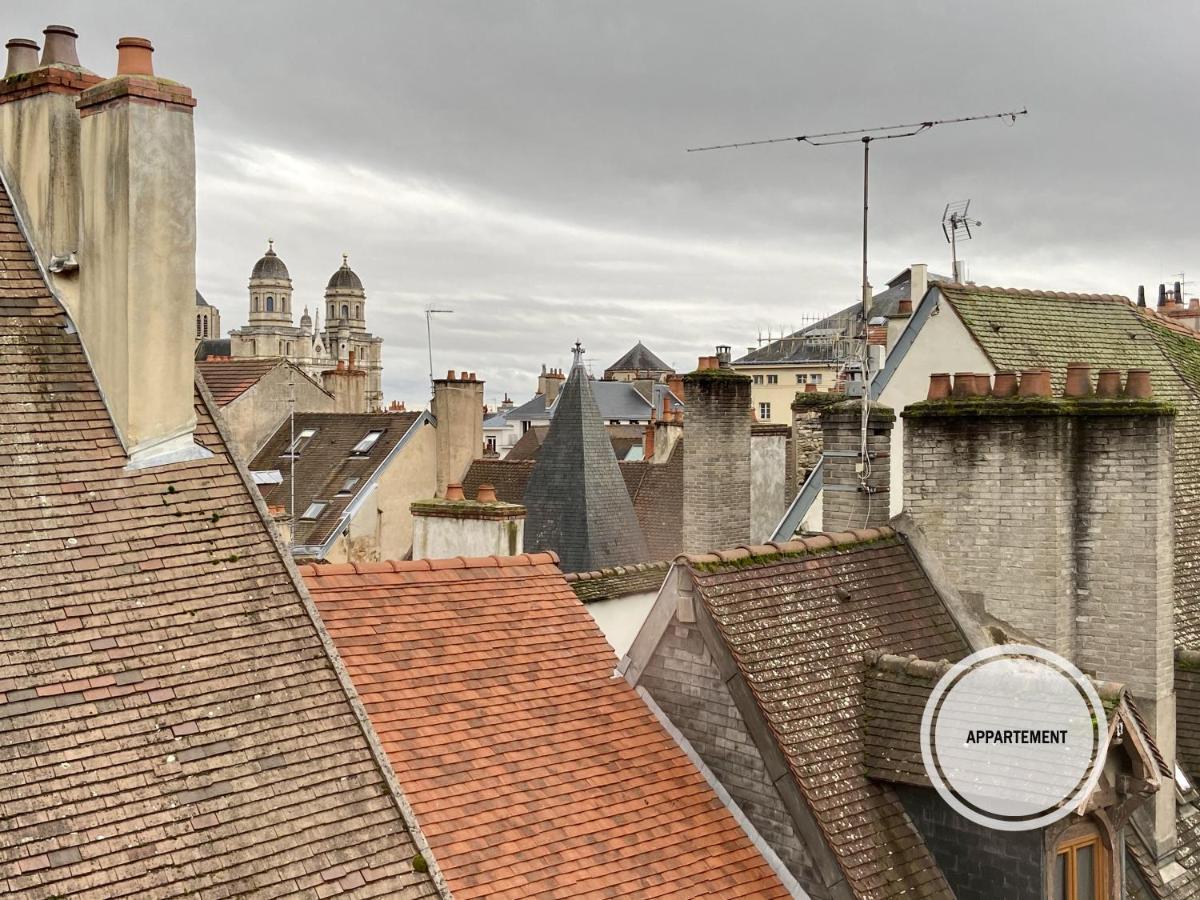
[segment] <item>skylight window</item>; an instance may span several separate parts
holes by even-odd
[[[297,435],[288,448],[282,455],[285,456],[297,456],[301,447],[316,434],[316,429],[310,428],[305,428]]]
[[[339,496],[345,496],[351,494],[356,485],[362,480],[358,477],[350,477],[345,479],[341,487],[336,494]]]
[[[327,504],[323,502],[311,502],[300,518],[303,520],[316,520],[327,506]]]
[[[368,453],[382,435],[383,430],[371,430],[350,450],[354,454],[364,454]]]

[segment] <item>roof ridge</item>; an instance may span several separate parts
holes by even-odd
[[[734,547],[703,554],[680,554],[673,562],[691,565],[701,565],[736,561],[787,554],[811,553],[895,536],[897,532],[889,526],[872,527],[841,532],[825,532],[811,537],[781,542],[772,541],[761,545],[740,544]]]
[[[608,567],[593,571],[564,573],[564,577],[568,583],[596,580],[602,578],[662,569],[668,568],[671,562],[665,561],[649,562]]]
[[[461,556],[437,559],[398,560],[350,563],[308,563],[298,567],[301,575],[307,578],[328,576],[437,571],[452,569],[495,568],[527,568],[532,566],[552,564],[557,566],[559,559],[554,550],[510,556],[465,557]]]
[[[1133,302],[1124,295],[1112,294],[1068,292],[1034,289],[1012,288],[956,282],[938,282],[935,286],[943,292],[966,294],[985,294],[999,296],[1115,302],[1120,302],[1133,306]]]

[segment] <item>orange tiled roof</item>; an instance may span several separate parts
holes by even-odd
[[[211,458],[131,472],[75,330],[40,275],[6,192],[0,191],[0,580],[0,895],[79,898],[266,895],[433,897],[438,893],[429,876],[413,872],[414,843],[315,622],[214,421],[215,409],[197,390],[195,438],[212,452]]]
[[[300,570],[367,708],[456,900],[535,897],[756,898],[787,897],[787,892],[730,813],[631,687],[613,674],[615,659],[603,636],[563,578],[552,553],[516,557],[308,566]]]
[[[196,369],[203,378],[218,405],[223,407],[239,397],[254,385],[269,372],[285,362],[281,359],[231,358],[211,358],[196,362]]]

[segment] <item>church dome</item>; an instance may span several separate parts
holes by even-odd
[[[269,241],[269,247],[265,254],[255,265],[252,271],[251,279],[283,279],[290,280],[290,275],[286,266],[273,250],[273,241]]]
[[[307,306],[305,306],[300,322],[302,328],[307,327],[311,328],[312,320]]]
[[[357,275],[348,265],[348,256],[343,253],[343,264],[331,277],[327,285],[326,291],[341,289],[346,290],[363,291],[364,289],[361,281]]]

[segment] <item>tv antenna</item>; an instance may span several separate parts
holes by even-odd
[[[948,203],[945,208],[942,221],[942,229],[947,242],[951,244],[952,250],[952,277],[957,282],[961,282],[957,252],[957,240],[970,240],[973,236],[971,228],[982,226],[982,221],[971,219],[968,215],[970,200],[961,201]]]
[[[455,310],[435,308],[432,306],[428,306],[424,309],[427,329],[427,347],[429,360],[429,375],[431,390],[433,387],[434,380],[433,371],[432,340],[432,320],[433,316],[441,314],[452,314]]]
[[[868,318],[871,299],[868,268],[869,150],[873,141],[912,137],[938,126],[994,119],[1009,119],[1011,124],[1015,124],[1016,118],[1028,114],[1027,108],[1007,112],[875,127],[862,128],[747,141],[691,148],[686,152],[699,152],[715,150],[732,149],[776,143],[797,142],[819,147],[840,144],[860,142],[863,148],[862,304],[864,321]]]

